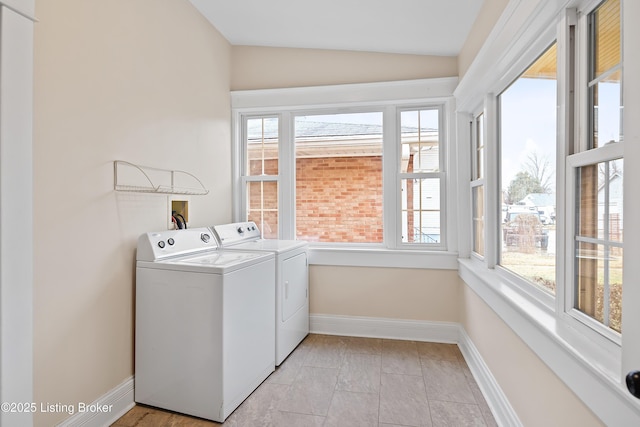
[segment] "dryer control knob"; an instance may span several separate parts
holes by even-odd
[[[164,241],[160,241],[159,240],[158,245],[160,248],[164,248],[165,247],[165,243]]]
[[[238,227],[237,230],[238,233],[241,234],[243,233],[243,229],[242,227]]]
[[[167,241],[169,245],[174,245],[175,242],[173,238],[169,238]]]
[[[202,233],[201,235],[201,239],[204,243],[208,243],[210,239],[210,235],[206,233]]]

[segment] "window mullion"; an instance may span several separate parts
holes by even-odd
[[[497,263],[499,247],[502,238],[500,235],[500,229],[502,206],[500,194],[499,175],[498,167],[487,167],[485,170],[486,176],[485,178],[487,186],[484,193],[485,201],[485,262],[488,268],[495,268]],[[499,164],[499,151],[497,135],[499,116],[498,118],[497,99],[493,93],[490,93],[485,96],[484,103],[484,115],[485,119],[484,134],[484,146],[485,144],[484,160],[486,165],[492,164],[496,165]]]
[[[251,182],[277,182],[279,179],[278,175],[256,175],[254,176],[244,176],[241,178],[244,185],[245,184]]]
[[[587,150],[589,146],[589,136],[592,124],[590,118],[589,110],[586,106],[590,102],[591,94],[587,84],[590,78],[589,73],[589,65],[591,60],[589,51],[589,47],[591,38],[588,29],[590,25],[588,14],[582,14],[578,19],[575,40],[575,108],[573,120],[575,121],[575,137],[572,146],[570,146],[567,155]]]
[[[588,87],[591,87],[600,82],[604,81],[616,72],[621,70],[623,65],[619,63],[614,66],[608,70],[599,75],[594,77],[591,81],[588,82]]]
[[[427,179],[431,178],[444,179],[445,177],[445,172],[415,172],[413,173],[399,173],[398,175],[400,179]]]
[[[279,174],[281,178],[279,181],[279,234],[281,238],[291,240],[295,239],[295,211],[296,207],[295,198],[295,176],[296,168],[295,145],[294,137],[295,131],[292,116],[289,112],[281,112],[279,115],[280,121],[279,136],[281,143],[279,149],[279,155],[281,159],[281,166],[279,170]]]
[[[573,203],[573,199],[566,199],[567,185],[568,181],[567,176],[566,157],[574,152],[576,145],[576,138],[580,137],[577,131],[577,117],[575,107],[577,103],[576,78],[577,52],[576,45],[578,34],[577,27],[578,21],[576,9],[566,9],[558,24],[558,52],[557,56],[558,76],[558,99],[556,169],[556,304],[556,317],[560,318],[564,316],[565,311],[570,310],[573,305],[573,294],[568,284],[573,283],[573,258],[564,254],[572,253],[575,247],[572,234],[567,233],[567,229],[573,230],[574,217],[567,214],[573,210],[568,208],[567,203]]]
[[[609,316],[610,312],[610,270],[610,245],[608,244],[610,237],[609,229],[610,219],[609,215],[610,211],[609,202],[610,204],[610,169],[609,162],[604,162],[604,203],[603,226],[603,234],[602,238],[606,243],[603,245],[604,255],[603,294],[603,322],[605,326],[610,327],[610,320]]]
[[[401,147],[400,140],[399,118],[400,110],[392,106],[387,106],[383,111],[383,239],[386,245],[391,248],[397,248],[401,240],[401,222],[398,215],[401,211],[401,204],[402,196],[398,190],[400,183],[396,175],[400,162],[399,160]]]

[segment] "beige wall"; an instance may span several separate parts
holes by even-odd
[[[458,74],[457,58],[269,48],[231,47],[188,2],[177,0],[116,0],[97,2],[82,0],[37,0],[35,42],[34,211],[34,401],[74,404],[90,402],[133,375],[133,310],[135,239],[140,233],[166,227],[167,196],[113,192],[113,160],[120,159],[151,166],[188,170],[198,176],[211,191],[208,196],[191,196],[191,225],[197,227],[231,220],[229,90],[304,86],[453,76]],[[457,279],[456,271],[407,269],[312,266],[310,272],[311,313],[454,322],[461,321],[526,425],[549,425],[548,420],[557,420],[556,425],[598,425],[591,413],[483,302]],[[487,0],[459,59],[460,69],[465,72],[507,0]],[[36,426],[48,426],[65,419],[67,414],[36,414]]]
[[[513,408],[524,426],[558,426],[575,427],[602,426],[601,422],[582,402],[482,300],[466,284],[461,283],[462,324],[498,383],[509,400]]]
[[[453,57],[389,54],[347,51],[239,46],[232,46],[232,63],[231,90],[238,90],[279,88],[390,81],[457,76],[457,59]]]
[[[460,322],[459,285],[456,271],[448,270],[436,270],[392,268],[310,266],[310,314],[322,314],[447,322]]]
[[[462,78],[475,58],[479,51],[510,0],[484,0],[483,4],[466,40],[458,56],[458,68],[460,80]]]
[[[34,211],[35,254],[34,289],[34,401],[69,404],[93,401],[133,375],[133,306],[135,245],[139,233],[167,228],[167,196],[113,192],[113,160],[120,159],[145,165],[194,172],[210,190],[209,196],[191,196],[191,226],[203,226],[231,220],[229,72],[230,68],[230,46],[186,0],[121,0],[99,1],[74,0],[37,0],[35,28]],[[49,426],[66,418],[67,414],[36,414],[36,426]],[[20,226],[20,212],[15,212],[16,226]]]

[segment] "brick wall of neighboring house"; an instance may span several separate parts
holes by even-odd
[[[250,183],[248,191],[249,197],[248,203],[249,207],[248,220],[253,221],[258,225],[264,238],[274,239],[278,239],[278,203],[277,190],[278,186],[277,182],[256,182]],[[265,175],[276,175],[278,172],[277,160],[271,159],[265,160],[264,171]],[[250,171],[251,175],[260,175],[262,172],[262,165],[260,160],[250,162]]]
[[[379,243],[383,240],[382,217],[382,159],[379,155],[366,157],[299,158],[296,163],[296,215],[297,238],[302,240],[326,242],[346,242]],[[275,234],[269,236],[269,231],[277,233],[277,214],[265,211],[260,217],[260,185],[255,183],[250,189],[250,210],[249,219],[261,224],[261,218],[264,237],[276,238]],[[277,206],[276,188],[273,184],[265,190],[262,198],[265,207]],[[270,165],[265,163],[265,173],[269,174],[275,171],[274,164]]]
[[[368,157],[339,157],[298,159],[296,165],[296,218],[297,238],[302,240],[326,242],[382,242],[383,237],[382,216],[382,159],[379,155]]]

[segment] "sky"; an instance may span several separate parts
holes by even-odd
[[[556,155],[556,80],[520,78],[500,95],[501,133],[500,138],[502,173],[501,180],[502,188],[506,189],[515,175],[522,170],[529,154],[535,151],[540,155],[547,156],[554,170]],[[619,104],[620,88],[618,83],[600,83],[598,87],[599,92],[598,129],[600,142],[619,139],[620,119]],[[556,183],[554,177],[551,183]]]
[[[499,96],[500,114],[501,183],[503,189],[508,188],[509,184],[516,174],[523,170],[523,165],[527,164],[527,156],[536,151],[539,157],[548,158],[550,164],[555,172],[556,146],[556,81],[549,79],[537,79],[521,78],[516,81]],[[552,186],[555,182],[555,175],[551,181]]]

